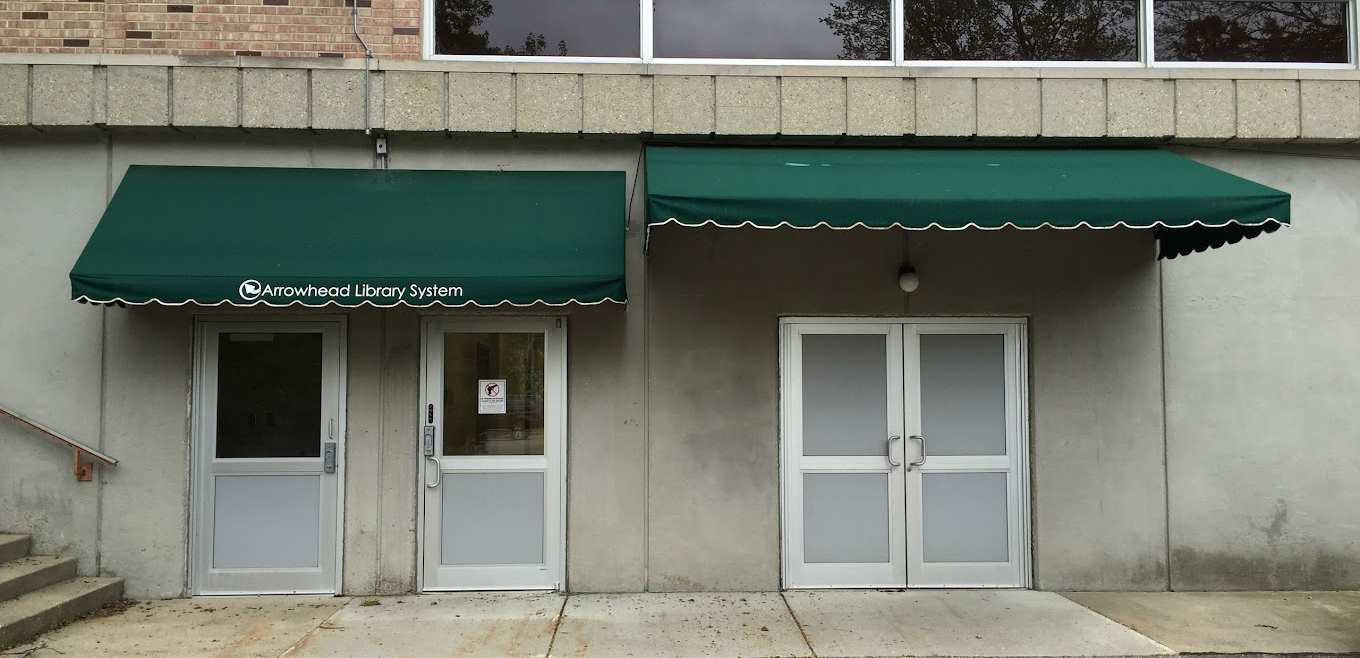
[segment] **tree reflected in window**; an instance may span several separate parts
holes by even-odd
[[[1347,4],[1343,2],[1247,2],[1212,0],[1159,0],[1155,5],[1155,55],[1161,61],[1211,62],[1296,62],[1347,63]]]
[[[1132,61],[1137,59],[1137,2],[1133,0],[905,0],[904,54],[908,60],[1092,61]]]
[[[640,56],[639,3],[635,0],[434,0],[435,52],[439,54],[532,56],[611,56],[634,57]]]

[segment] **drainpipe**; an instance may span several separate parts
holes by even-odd
[[[370,64],[373,54],[371,49],[359,32],[358,19],[359,0],[352,0],[352,10],[353,32],[361,45],[364,49],[365,57],[364,82],[364,133],[367,135],[371,134],[370,117]]]

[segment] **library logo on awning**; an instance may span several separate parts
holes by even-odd
[[[241,298],[247,301],[253,301],[258,299],[261,295],[263,291],[263,286],[256,280],[250,279],[242,282],[238,288],[238,292]]]

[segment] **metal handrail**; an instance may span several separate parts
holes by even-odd
[[[0,416],[9,418],[47,437],[65,444],[73,449],[74,473],[78,481],[91,481],[93,476],[93,462],[81,460],[81,454],[86,455],[107,465],[114,466],[118,465],[118,460],[102,452],[52,430],[41,424],[15,412],[0,407]]]

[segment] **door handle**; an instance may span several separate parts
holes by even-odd
[[[908,437],[908,440],[919,440],[921,445],[921,455],[919,461],[913,461],[907,464],[907,470],[910,471],[919,466],[923,465],[926,461],[926,442],[923,436],[919,435],[913,435]]]
[[[433,462],[435,466],[435,473],[436,477],[432,483],[426,478],[425,486],[428,488],[436,488],[440,486],[442,479],[442,473],[439,459],[435,456],[428,456],[425,458],[427,462]]]
[[[893,446],[894,442],[902,440],[902,436],[893,436],[888,439],[886,457],[889,464],[894,468],[902,466],[902,462],[893,460]]]
[[[325,473],[335,473],[337,469],[337,443],[333,441],[324,442],[323,451],[323,469]]]

